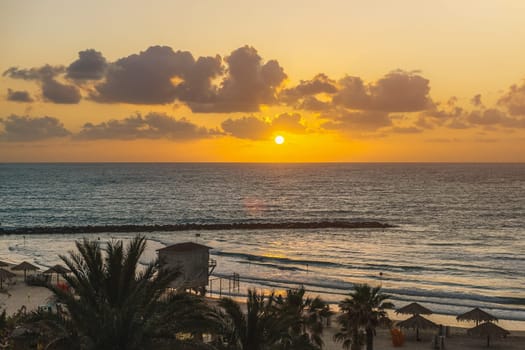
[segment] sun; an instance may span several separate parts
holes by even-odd
[[[285,141],[284,137],[280,135],[277,135],[274,140],[276,144],[280,145],[284,143]]]

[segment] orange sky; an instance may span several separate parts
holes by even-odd
[[[171,1],[156,1],[154,6],[140,1],[95,1],[89,2],[5,0],[0,7],[0,162],[61,161],[101,161],[340,162],[424,162],[525,162],[525,40],[523,21],[524,1],[441,1],[434,4],[418,1],[252,1],[200,1],[190,5]],[[276,134],[286,137],[283,145],[274,144]]]

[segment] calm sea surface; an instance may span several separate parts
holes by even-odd
[[[144,263],[155,257],[155,250],[172,243],[192,240],[213,247],[212,256],[218,263],[214,276],[228,276],[235,272],[241,275],[241,295],[249,287],[280,290],[290,286],[304,284],[307,289],[333,302],[341,300],[355,282],[380,283],[398,305],[417,300],[439,313],[456,314],[477,305],[504,319],[525,321],[525,164],[0,164],[0,221],[3,228],[20,227],[113,224],[233,223],[242,222],[312,222],[324,220],[379,221],[396,225],[389,229],[308,229],[199,231],[200,237],[194,232],[148,232],[149,244]],[[44,267],[59,261],[57,254],[73,249],[73,242],[81,235],[0,236],[0,259],[15,261],[29,260]],[[130,233],[83,235],[102,240],[133,237]]]

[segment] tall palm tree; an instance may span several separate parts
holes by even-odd
[[[70,252],[69,256],[59,256],[72,272],[62,276],[71,288],[66,290],[48,284],[58,302],[65,305],[66,312],[61,324],[69,330],[69,336],[77,336],[78,340],[75,347],[82,349],[101,349],[130,350],[151,347],[151,342],[160,339],[173,341],[177,331],[200,330],[206,323],[191,323],[204,313],[205,307],[194,298],[182,295],[167,295],[166,291],[169,285],[178,275],[176,271],[161,269],[158,259],[150,263],[143,269],[138,269],[139,260],[146,247],[145,237],[137,236],[124,248],[122,241],[108,242],[103,249],[98,241],[85,240],[76,242],[77,252]]]
[[[323,345],[322,335],[323,331],[323,320],[329,317],[333,314],[329,309],[328,305],[318,296],[314,298],[305,297],[305,290],[303,286],[298,289],[293,289],[287,290],[285,297],[279,295],[276,299],[276,306],[281,318],[288,321],[290,338],[284,348],[292,348],[305,349],[309,342],[311,348],[321,349]]]
[[[382,323],[388,323],[389,320],[385,309],[394,307],[393,303],[385,301],[391,296],[381,293],[381,286],[373,287],[367,284],[356,284],[349,296],[351,296],[338,303],[342,313],[338,319],[338,321],[342,327],[340,332],[336,335],[336,340],[341,341],[345,341],[349,344],[352,344],[352,349],[360,349],[362,340],[362,330],[366,335],[366,346],[367,350],[373,350],[373,339],[375,332],[375,328]]]
[[[243,311],[240,304],[230,298],[222,298],[219,302],[219,307],[224,311],[223,316],[224,323],[223,338],[221,344],[217,344],[219,348],[231,350],[266,350],[275,348],[286,334],[286,327],[283,321],[277,317],[277,313],[274,304],[275,299],[273,294],[267,297],[252,290],[248,290],[247,307],[246,315]]]

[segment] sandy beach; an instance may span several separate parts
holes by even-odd
[[[12,271],[18,275],[12,280],[17,283],[8,286],[4,285],[4,289],[0,293],[0,306],[6,309],[8,315],[15,313],[21,308],[25,306],[27,312],[47,304],[52,294],[48,289],[42,287],[28,286],[24,283],[23,272]],[[471,337],[466,334],[467,328],[472,324],[458,323],[451,327],[450,336],[444,339],[445,349],[450,350],[473,349],[486,349],[486,338]],[[525,330],[510,330],[511,334],[506,339],[492,339],[490,349],[496,349],[521,350],[525,349]],[[422,330],[420,332],[421,341],[415,341],[415,332],[411,330],[403,330],[405,337],[405,343],[401,348],[410,350],[427,349],[432,349],[432,342],[435,332]],[[378,350],[399,349],[392,344],[389,329],[378,329],[374,342],[374,349]],[[342,350],[342,344],[334,342],[333,337],[338,330],[336,322],[332,321],[330,326],[326,328],[323,338],[325,343],[324,350]],[[429,316],[435,321],[451,321],[453,316],[440,315]],[[510,321],[503,321],[498,324],[502,326],[508,325],[517,326]],[[401,320],[402,318],[390,313],[391,318],[395,320]],[[210,301],[213,305],[217,299],[211,298]]]

